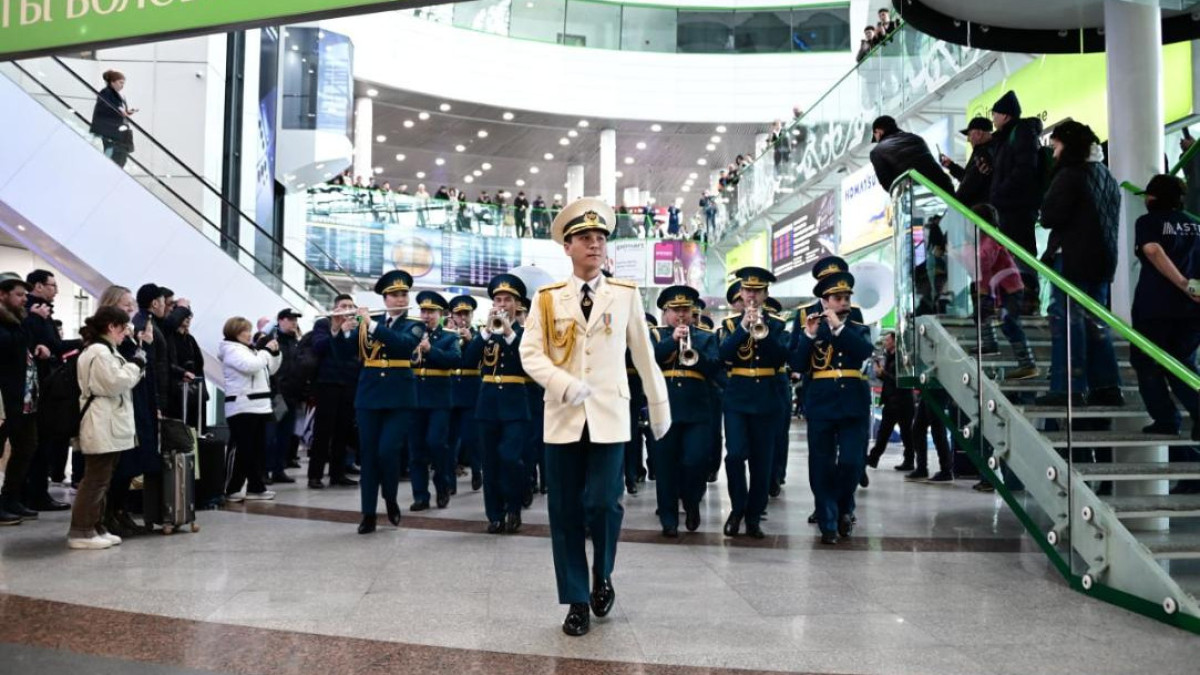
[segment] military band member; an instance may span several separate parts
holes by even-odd
[[[433,291],[421,291],[417,297],[421,319],[427,332],[413,354],[413,371],[417,381],[417,412],[414,416],[411,438],[413,450],[411,454],[411,484],[414,501],[410,508],[411,512],[427,510],[430,505],[430,469],[432,468],[437,508],[444,508],[449,504],[452,489],[456,480],[455,459],[449,451],[448,442],[450,415],[452,400],[452,376],[461,365],[460,336],[455,332],[443,330],[441,323],[450,306],[443,296]]]
[[[358,326],[351,336],[358,346],[362,363],[356,395],[356,415],[359,432],[360,486],[362,520],[357,531],[363,535],[375,531],[378,497],[382,494],[390,523],[398,527],[401,516],[397,500],[401,455],[411,430],[413,412],[417,404],[416,382],[411,369],[411,357],[425,335],[425,325],[406,317],[412,278],[406,271],[395,270],[382,276],[375,286],[375,292],[383,296],[386,312],[373,318],[365,307],[358,310]]]
[[[657,304],[663,311],[664,328],[651,328],[657,362],[666,380],[673,423],[666,435],[651,446],[655,460],[657,505],[663,536],[678,537],[678,505],[682,499],[687,531],[695,531],[700,525],[700,500],[704,494],[708,446],[711,441],[709,405],[710,389],[708,381],[721,367],[714,335],[690,326],[692,311],[699,298],[698,292],[688,286],[672,286],[662,290]]]
[[[839,536],[850,537],[854,526],[855,491],[865,463],[864,448],[868,440],[870,421],[870,390],[862,366],[874,351],[867,327],[850,319],[854,278],[849,272],[835,272],[822,278],[814,290],[821,300],[823,312],[808,314],[791,357],[792,368],[805,374],[808,381],[805,390],[810,485],[814,495],[817,521],[823,544],[837,544]]]
[[[523,457],[529,430],[530,411],[526,390],[528,380],[522,368],[519,351],[522,329],[515,321],[520,299],[527,293],[524,284],[516,275],[499,274],[490,281],[488,291],[493,303],[488,322],[473,340],[464,358],[464,365],[481,370],[481,382],[477,406],[474,414],[483,451],[483,481],[484,503],[489,533],[517,532],[521,525],[521,508],[527,486],[527,474]]]
[[[745,267],[735,272],[741,283],[740,296],[745,308],[742,314],[725,320],[723,324],[725,337],[720,342],[720,356],[726,365],[729,378],[723,399],[726,442],[726,472],[732,509],[724,527],[725,536],[738,536],[744,519],[747,535],[760,539],[765,536],[759,523],[766,507],[776,440],[780,427],[778,419],[778,369],[786,362],[788,353],[784,341],[785,326],[782,321],[768,315],[764,307],[769,284],[776,279],[769,271],[756,267]],[[749,486],[746,477],[747,463],[749,467]]]
[[[710,410],[712,422],[710,432],[712,438],[710,449],[707,482],[712,483],[716,481],[721,467],[724,448],[723,424],[719,422],[723,417],[723,395],[728,382],[727,370],[723,368],[710,382]],[[743,307],[740,297],[741,281],[734,281],[726,291],[727,304],[734,315],[741,313]],[[707,328],[713,332],[719,348],[721,341],[727,336],[723,325],[714,323],[710,317],[701,316],[701,320],[708,318]]]
[[[469,365],[464,361],[463,366],[455,371],[452,381],[452,403],[448,445],[451,453],[458,465],[470,468],[472,490],[479,490],[482,486],[481,454],[474,415],[480,387],[479,371],[476,362]],[[478,306],[477,301],[469,295],[461,295],[450,300],[451,322],[446,329],[459,334],[459,345],[464,354],[478,332],[472,325],[474,314]],[[457,489],[452,489],[450,494],[455,494]]]
[[[778,391],[779,415],[779,433],[777,434],[772,464],[772,472],[768,495],[772,497],[778,497],[786,478],[793,393],[791,386],[790,373],[786,364],[778,369],[775,382]],[[769,297],[763,303],[769,315],[782,321],[782,305],[779,300]],[[785,335],[783,343],[787,344],[789,338]]]
[[[599,617],[607,616],[616,600],[611,578],[623,514],[620,501],[623,446],[630,440],[629,391],[623,355],[628,348],[648,398],[651,427],[655,438],[662,438],[672,425],[666,383],[656,364],[636,283],[603,277],[600,270],[606,259],[606,243],[615,221],[614,212],[601,199],[586,198],[575,201],[557,215],[552,225],[552,237],[572,260],[573,274],[569,279],[541,288],[536,296],[520,349],[524,370],[545,389],[546,474],[549,485],[548,509],[559,602],[571,606],[562,628],[567,635],[580,636],[590,629],[589,607]],[[589,592],[585,531],[589,531],[593,544],[592,584]]]
[[[522,491],[524,508],[530,507],[535,493],[547,494],[545,474],[544,414],[544,389],[531,379],[526,385],[527,396],[531,417],[523,455],[527,479]],[[526,295],[518,298],[517,325],[524,327],[527,323],[531,301]]]

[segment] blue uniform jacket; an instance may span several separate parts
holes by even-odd
[[[390,367],[384,368],[370,367],[365,364],[360,372],[356,397],[356,407],[364,409],[414,409],[417,405],[416,380],[410,367]],[[367,339],[366,358],[372,360],[409,361],[425,330],[423,323],[406,317],[399,317],[389,329],[383,322],[384,317],[380,316],[371,320],[380,322],[375,330]],[[351,343],[357,347],[360,332],[366,328],[361,325],[351,333]]]
[[[656,360],[666,379],[673,423],[701,423],[711,419],[710,408],[711,387],[709,381],[722,370],[715,337],[711,333],[691,328],[692,347],[698,354],[699,360],[695,366],[683,366],[678,363],[679,343],[673,337],[674,330],[668,327],[650,329]],[[686,371],[698,373],[705,379],[686,376],[672,376],[673,371]]]
[[[520,326],[513,326],[516,336],[510,345],[501,336],[493,335],[486,339],[478,334],[469,345],[464,356],[464,368],[478,368],[481,372],[477,404],[475,410],[475,418],[480,421],[501,422],[531,419],[528,390],[530,386],[524,383],[528,379],[522,367],[519,351],[523,330]],[[523,382],[519,383],[513,380],[498,382],[497,378],[520,378]]]
[[[479,335],[478,330],[471,328],[472,339],[465,341],[460,340],[459,346],[464,356],[461,367],[452,378],[452,407],[456,409],[464,409],[473,410],[477,404],[480,385],[480,379],[478,374],[463,374],[463,371],[478,371],[478,358],[472,361],[467,358],[467,352],[475,338]]]
[[[813,303],[798,310],[793,320],[788,345],[788,351],[795,351],[799,337],[803,334],[807,316],[814,314],[821,314],[823,310],[820,299],[816,299]],[[865,324],[861,310],[858,306],[852,305],[850,311],[849,320],[861,324]]]
[[[460,338],[457,333],[446,331],[439,326],[429,333],[430,350],[423,354],[421,363],[413,368],[417,381],[417,408],[423,410],[450,409],[452,402],[452,372],[461,367],[462,357],[460,346]]]
[[[756,342],[741,325],[743,315],[727,318],[723,323],[724,335],[719,347],[720,357],[727,367],[729,376],[724,395],[724,405],[726,409],[738,412],[757,414],[775,413],[779,407],[775,405],[779,395],[778,370],[788,362],[788,351],[785,345],[785,323],[774,317],[764,317],[769,329],[768,337]],[[742,375],[739,371],[752,369],[760,373],[753,376]]]
[[[806,416],[813,419],[829,419],[854,418],[870,414],[870,388],[867,379],[855,377],[813,378],[816,372],[840,369],[854,373],[861,372],[864,361],[872,355],[873,351],[869,330],[866,326],[851,321],[846,323],[839,335],[835,336],[825,322],[819,325],[815,339],[811,339],[801,330],[789,362],[795,371],[804,373],[806,380],[804,391]]]

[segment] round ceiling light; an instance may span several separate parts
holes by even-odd
[[[372,98],[377,97],[379,93],[377,89],[372,88],[367,90],[367,96]]]
[[[727,129],[725,125],[718,125],[715,129],[717,133],[722,134],[726,133]]]
[[[406,155],[402,154],[397,154],[395,157],[396,161],[401,162],[405,161],[406,159]]]
[[[650,128],[652,132],[658,133],[657,132],[662,132],[662,126],[659,124],[653,124]]]
[[[441,166],[445,164],[445,159],[440,157],[435,159],[435,163],[437,166]]]
[[[439,110],[443,112],[449,112],[452,108],[450,104],[446,103],[442,103],[439,107]]]
[[[537,166],[533,166],[529,168],[529,173],[534,174],[538,174],[540,170]]]
[[[379,143],[385,143],[387,142],[387,138],[386,136],[381,134],[376,136],[376,141]]]
[[[639,142],[635,145],[638,150],[642,150],[646,149],[647,146],[645,142]]]
[[[466,147],[465,145],[460,144],[455,146],[455,150],[460,153],[465,151]]]
[[[551,161],[554,159],[554,155],[551,153],[545,153],[543,156],[545,161]]]
[[[418,118],[423,121],[428,120],[430,117],[430,113],[423,111],[419,113]]]
[[[481,168],[485,171],[491,170],[492,166],[490,163],[484,162],[481,166]]]
[[[515,115],[511,112],[504,112],[502,116],[502,118],[506,121],[511,121],[514,119]]]
[[[412,128],[415,124],[413,120],[404,120],[403,125],[406,128]]]

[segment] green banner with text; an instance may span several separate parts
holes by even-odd
[[[229,28],[290,22],[365,11],[380,11],[435,4],[440,0],[0,0],[0,60],[93,46],[163,39],[168,37],[215,32]]]

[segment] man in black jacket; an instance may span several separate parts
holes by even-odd
[[[897,178],[907,171],[914,169],[949,194],[955,193],[953,184],[934,158],[923,138],[915,134],[900,130],[894,118],[882,115],[873,122],[873,142],[878,143],[869,156],[879,182],[883,189],[890,192],[892,185]]]
[[[146,374],[146,379],[150,380],[152,397],[160,417],[166,414],[169,408],[168,391],[170,380],[169,374],[171,361],[168,344],[160,324],[166,312],[166,300],[162,287],[149,283],[139,287],[136,296],[139,310],[132,320],[136,333],[141,333],[148,323],[152,326],[154,335],[152,343],[143,345],[148,363]]]
[[[39,384],[44,383],[64,354],[82,346],[78,341],[62,341],[53,319],[53,302],[58,292],[57,280],[51,271],[39,269],[26,275],[26,283],[30,290],[26,300],[26,314],[22,322],[32,349],[39,350],[44,357],[35,359]],[[39,420],[39,443],[30,464],[26,480],[25,504],[36,511],[55,511],[68,510],[70,505],[52,498],[48,491],[51,472],[60,483],[64,479],[65,467],[69,452],[70,439],[57,432],[50,420]]]
[[[959,184],[954,196],[963,204],[969,208],[988,201],[990,195],[992,175],[992,152],[993,124],[985,117],[976,117],[970,121],[967,128],[960,133],[967,137],[972,147],[972,152],[965,167],[957,164],[949,157],[943,154],[939,159],[942,165]]]
[[[295,479],[286,474],[285,468],[299,468],[298,455],[299,437],[294,433],[297,415],[304,398],[304,383],[299,381],[299,374],[296,365],[296,350],[299,340],[299,330],[297,321],[302,315],[289,307],[278,312],[274,330],[267,333],[261,340],[260,348],[272,339],[277,340],[282,359],[279,368],[271,378],[271,391],[274,396],[281,396],[287,409],[281,419],[268,425],[267,468],[267,484],[282,483],[294,483]]]
[[[313,326],[312,349],[320,360],[315,380],[316,409],[313,425],[313,443],[309,451],[308,488],[323,489],[322,480],[327,462],[329,467],[330,486],[356,486],[358,482],[347,477],[346,453],[353,434],[355,419],[355,398],[359,372],[356,345],[350,337],[357,324],[353,315],[355,304],[350,295],[342,294],[336,297],[332,316],[318,319]]]
[[[999,212],[1001,231],[1032,254],[1037,254],[1034,228],[1042,201],[1042,173],[1040,143],[1042,124],[1038,118],[1021,119],[1021,105],[1014,91],[1009,91],[993,105],[992,118],[995,129],[992,146],[993,156],[993,169],[989,200]],[[1036,278],[1019,262],[1027,288],[1037,288]]]
[[[11,454],[7,465],[3,486],[0,490],[0,525],[15,525],[26,519],[36,519],[39,514],[23,505],[24,485],[30,461],[37,449],[37,432],[36,417],[38,394],[36,368],[30,352],[31,342],[22,323],[29,286],[20,276],[12,273],[0,274],[0,395],[3,399],[5,419],[0,435],[7,438],[11,445]],[[48,350],[44,345],[36,348],[37,356],[48,356]]]

